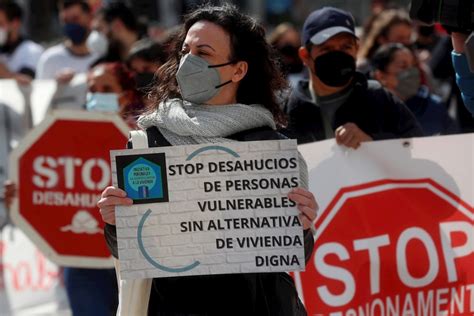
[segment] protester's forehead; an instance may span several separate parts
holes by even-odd
[[[208,21],[203,20],[195,23],[191,26],[187,33],[184,43],[185,45],[192,46],[208,45],[212,47],[216,52],[224,53],[230,50],[230,36],[223,28],[216,24]]]
[[[3,10],[0,10],[0,26],[4,26],[9,22],[5,13]]]
[[[413,31],[413,27],[412,26],[405,23],[399,23],[390,27],[390,28],[387,33],[386,38],[391,41],[396,42],[403,42],[406,40],[410,40],[412,36]]]
[[[102,91],[108,91],[119,92],[123,90],[123,89],[118,79],[115,75],[108,71],[98,72],[93,72],[89,73],[88,80],[88,85],[90,90]]]
[[[134,57],[129,61],[129,65],[131,70],[137,72],[152,71],[154,72],[158,68],[160,64],[159,61],[148,61],[140,57]]]
[[[88,15],[88,13],[84,12],[81,6],[79,5],[73,5],[71,6],[70,6],[61,10],[60,15],[65,18],[83,17]]]
[[[105,66],[99,65],[94,68],[90,73],[89,80],[94,80],[101,79],[99,80],[108,82],[113,81],[113,82],[118,81],[118,80],[116,76],[111,70],[106,68]]]
[[[279,41],[279,44],[282,45],[289,44],[296,45],[300,45],[301,41],[301,39],[300,35],[297,30],[293,28],[290,28],[284,32],[281,37]]]
[[[394,53],[393,58],[390,64],[396,66],[407,65],[411,66],[415,64],[416,61],[415,58],[410,50],[406,48],[402,49],[401,49]]]
[[[106,73],[106,69],[105,66],[101,65],[98,65],[92,69],[91,74],[92,76],[97,77],[105,74]]]
[[[100,32],[105,33],[106,30],[108,26],[108,24],[105,20],[102,14],[99,14],[93,19],[92,24],[92,28],[95,29]]]

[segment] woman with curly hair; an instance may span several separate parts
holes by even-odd
[[[276,94],[286,86],[286,82],[276,63],[272,49],[266,41],[263,27],[233,6],[225,5],[220,7],[204,6],[186,16],[182,30],[177,39],[170,60],[159,69],[154,94],[155,102],[138,121],[138,125],[147,132],[149,146],[168,146],[237,141],[273,140],[286,138],[275,130],[284,123],[284,116],[278,104]],[[227,274],[153,279],[150,291],[142,292],[147,296],[147,315],[306,315],[305,310],[298,298],[293,280],[285,273],[253,273],[249,274]],[[311,226],[316,216],[317,205],[313,194],[306,189],[307,171],[301,162],[301,187],[296,188],[287,196],[297,205],[304,230],[306,261],[310,258],[313,246]],[[131,205],[131,201],[122,190],[110,186],[103,193],[98,205],[106,225],[105,234],[108,245],[116,258],[117,252],[115,229],[115,205]]]

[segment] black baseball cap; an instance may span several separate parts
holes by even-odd
[[[356,37],[355,32],[354,18],[350,13],[343,10],[331,7],[325,7],[312,12],[307,18],[304,24],[302,34],[302,42],[305,46],[311,43],[315,45],[319,45],[336,35],[342,33],[348,33]]]

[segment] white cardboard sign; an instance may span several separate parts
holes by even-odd
[[[60,268],[46,258],[34,245],[21,230],[11,225],[7,225],[0,232],[0,315],[5,316],[26,316],[41,315],[70,316],[71,313],[62,278]]]
[[[299,186],[299,165],[296,141],[291,140],[244,142],[165,147],[146,149],[111,151],[113,183],[126,191],[128,196],[134,199],[134,206],[116,207],[116,221],[121,274],[122,279],[131,279],[193,275],[290,271],[303,271],[305,264],[303,231],[294,202],[288,199],[287,194],[293,187]]]
[[[348,316],[353,315],[474,315],[474,134],[455,135],[378,141],[364,143],[356,150],[337,145],[334,139],[299,146],[299,150],[307,162],[309,177],[309,190],[316,196],[320,209],[315,225],[316,230],[314,251],[304,273],[295,273],[295,282],[304,301],[308,315]]]

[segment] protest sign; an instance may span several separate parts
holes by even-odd
[[[310,315],[346,316],[399,315],[470,315],[474,313],[474,194],[473,167],[474,139],[472,135],[462,135],[385,141],[364,143],[357,151],[336,145],[334,140],[300,146],[299,149],[308,162],[310,189],[315,195],[321,208],[320,214],[316,222],[315,249],[305,272],[295,274],[295,280]]]
[[[19,228],[8,225],[1,230],[0,238],[0,315],[22,315],[26,316],[33,315],[70,315],[69,305],[61,274],[60,268],[46,258],[41,253]]]
[[[113,184],[123,189],[134,201],[134,206],[120,206],[115,209],[121,277],[127,279],[192,275],[289,271],[303,270],[305,264],[303,231],[295,204],[287,196],[288,191],[299,185],[299,164],[295,141],[289,140],[193,145],[117,151],[112,151]]]
[[[33,80],[31,84],[31,90],[26,101],[29,106],[31,112],[32,126],[36,126],[41,123],[48,113],[51,108],[51,104],[53,103],[54,97],[58,92],[58,83],[54,80]],[[75,109],[79,110],[80,108]]]
[[[58,111],[49,116],[38,126],[30,132],[12,153],[10,161],[11,171],[11,178],[18,187],[18,198],[14,200],[11,212],[13,222],[22,229],[48,258],[58,264],[75,267],[112,267],[112,261],[104,240],[103,231],[104,224],[97,209],[96,204],[102,191],[110,184],[111,178],[109,149],[123,148],[127,140],[127,127],[118,115],[109,113],[67,112]]]

